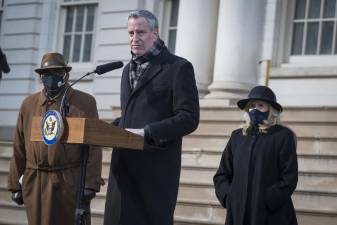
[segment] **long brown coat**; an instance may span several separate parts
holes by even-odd
[[[53,102],[48,102],[43,92],[39,92],[26,98],[23,102],[19,113],[15,137],[13,156],[11,160],[8,183],[8,190],[12,192],[22,190],[29,225],[73,225],[76,205],[76,198],[79,181],[80,145],[74,145],[58,143],[49,147],[42,142],[30,142],[30,135],[31,124],[33,116],[42,116],[48,109],[59,109],[60,99]],[[70,106],[68,116],[74,117],[98,118],[95,99],[90,95],[70,88],[67,97]],[[101,181],[101,162],[102,156],[101,149],[91,146],[87,166],[86,183],[85,187],[99,192]],[[23,182],[21,187],[18,179],[24,174]]]

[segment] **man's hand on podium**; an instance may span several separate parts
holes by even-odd
[[[127,128],[124,130],[126,130],[133,133],[141,136],[144,137],[144,129],[137,129]]]

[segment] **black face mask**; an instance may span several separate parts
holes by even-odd
[[[46,92],[57,93],[63,88],[64,82],[64,76],[62,76],[55,74],[46,74],[42,75],[42,78],[41,78],[45,88],[48,91]]]
[[[263,124],[263,121],[268,119],[269,113],[269,111],[263,112],[259,111],[261,110],[255,109],[251,109],[253,110],[249,111],[249,116],[252,124],[256,126],[259,124]]]

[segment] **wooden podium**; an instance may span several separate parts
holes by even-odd
[[[144,144],[144,139],[140,136],[132,133],[123,129],[119,128],[104,121],[96,119],[80,118],[71,117],[67,117],[64,121],[64,130],[63,135],[61,138],[61,142],[72,144],[84,144],[101,146],[108,147],[119,147],[131,149],[143,150]],[[43,141],[40,129],[41,117],[33,117],[31,131],[31,141]]]
[[[88,145],[93,145],[109,147],[118,147],[139,150],[143,150],[144,144],[144,139],[140,136],[119,128],[101,120],[84,118],[66,117],[63,121],[64,126],[63,134],[60,140],[62,142],[72,144],[84,144],[80,156],[80,174],[79,193],[77,197],[75,216],[75,225],[85,224],[85,221],[88,214],[87,210],[83,201],[85,185],[86,169],[87,161],[89,154],[89,149]],[[43,141],[41,133],[41,117],[33,117],[32,124],[30,141]]]

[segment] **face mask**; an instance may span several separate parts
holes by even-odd
[[[263,121],[268,119],[269,113],[269,111],[263,112],[262,112],[257,109],[251,109],[253,110],[249,111],[249,116],[252,124],[257,126],[259,124],[263,124]]]
[[[63,80],[65,78],[63,77],[58,75],[50,74],[44,74],[41,79],[44,85],[44,86],[48,92],[55,92],[57,93],[62,87],[65,84]]]

